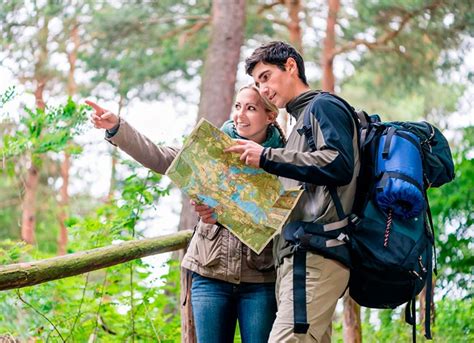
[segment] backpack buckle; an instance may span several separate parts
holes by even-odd
[[[304,232],[304,230],[300,229],[294,235],[294,236],[297,240],[297,244],[298,248],[301,248],[306,250],[310,245],[310,243],[312,235]]]
[[[308,130],[310,130],[312,129],[305,126],[302,127],[296,130],[300,136],[306,135]]]
[[[361,220],[358,216],[352,213],[352,214],[349,215],[349,223],[353,226],[358,226],[360,224]]]
[[[337,236],[337,238],[336,239],[342,242],[348,242],[350,238],[349,237],[347,234],[341,233]]]

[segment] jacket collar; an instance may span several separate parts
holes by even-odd
[[[297,120],[304,109],[316,95],[320,93],[320,91],[318,90],[310,90],[308,91],[303,93],[293,99],[289,102],[287,103],[286,108],[287,112],[291,115]]]

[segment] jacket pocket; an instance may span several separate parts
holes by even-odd
[[[194,239],[191,256],[195,259],[198,264],[204,267],[211,267],[217,265],[222,255],[222,235],[218,234],[221,232],[221,226],[217,225],[205,224],[200,222],[197,226],[196,231],[196,235],[192,238]]]
[[[205,223],[200,222],[197,224],[196,231],[197,233],[211,241],[215,239],[217,235],[220,231],[221,227],[220,225],[205,224]]]
[[[263,250],[259,256],[249,248],[246,248],[247,253],[246,254],[246,262],[248,267],[255,270],[262,271],[266,271],[274,268],[274,261],[272,251],[272,243],[269,243]]]

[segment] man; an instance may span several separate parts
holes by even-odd
[[[282,42],[271,42],[256,49],[246,61],[246,72],[252,76],[262,95],[279,108],[284,108],[296,119],[296,123],[288,138],[285,148],[264,148],[255,142],[244,140],[237,140],[237,144],[226,151],[241,154],[240,158],[248,165],[262,168],[268,172],[279,176],[285,188],[293,188],[303,185],[305,190],[290,220],[314,221],[323,225],[340,221],[341,206],[337,210],[335,203],[330,194],[330,189],[336,190],[339,201],[345,214],[349,214],[353,204],[359,161],[356,129],[348,106],[332,95],[311,90],[306,80],[303,58],[292,46]],[[271,342],[331,342],[331,323],[337,301],[343,294],[348,284],[349,272],[347,267],[336,261],[312,252],[306,252],[306,314],[309,328],[305,324],[303,330],[295,324],[294,312],[302,310],[296,306],[294,311],[293,293],[294,249],[282,236],[276,236],[274,244],[274,250],[277,263],[277,282],[276,291],[278,310],[269,340]],[[316,150],[312,151],[302,131],[304,111],[307,106],[311,106],[311,124]],[[197,210],[204,220],[212,220],[212,211],[205,207],[195,206]]]

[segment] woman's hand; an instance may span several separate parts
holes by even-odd
[[[217,216],[215,212],[214,213],[214,209],[206,205],[199,204],[192,200],[190,202],[191,204],[194,208],[201,220],[203,222],[207,224],[216,224],[217,222]]]
[[[85,103],[93,108],[96,112],[91,115],[91,121],[96,128],[104,129],[109,130],[115,127],[119,124],[119,117],[115,114],[101,107],[95,103],[89,100],[86,100]]]

